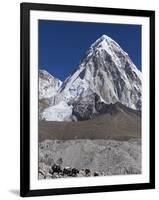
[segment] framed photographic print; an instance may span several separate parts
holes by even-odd
[[[21,8],[21,170],[20,193],[23,197],[28,196],[99,192],[146,189],[155,188],[155,11],[92,7],[22,3]]]

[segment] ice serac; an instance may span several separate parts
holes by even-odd
[[[82,99],[83,103],[85,98],[88,99],[89,95],[98,97],[97,99],[106,104],[113,104],[119,102],[130,108],[137,110],[141,110],[141,77],[141,73],[134,64],[126,52],[112,39],[105,35],[103,35],[93,43],[88,50],[85,55],[77,69],[74,73],[65,80],[59,90],[55,100],[55,104],[57,104],[61,101],[66,101],[68,104],[79,103]]]
[[[58,79],[54,77],[46,71],[44,70],[40,70],[38,71],[39,83],[39,115],[40,115],[43,110],[48,107],[54,104],[55,97],[58,91],[58,90],[62,84],[62,82]]]

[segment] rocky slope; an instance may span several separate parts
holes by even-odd
[[[125,141],[103,140],[68,140],[64,141],[52,140],[46,140],[43,142],[39,143],[39,179],[50,178],[71,177],[94,176],[108,175],[137,174],[141,174],[141,142],[139,138],[134,140]]]

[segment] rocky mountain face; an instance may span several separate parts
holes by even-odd
[[[103,35],[92,44],[86,53],[80,64],[75,72],[71,75],[61,84],[61,82],[57,81],[53,89],[53,85],[54,81],[50,83],[48,79],[42,88],[39,83],[40,90],[39,101],[41,98],[41,96],[46,97],[50,100],[51,97],[51,104],[45,109],[40,113],[41,119],[52,121],[61,121],[84,120],[89,119],[93,116],[106,110],[106,106],[110,104],[114,104],[117,102],[119,102],[127,107],[131,108],[135,110],[141,110],[141,95],[142,91],[141,78],[141,73],[133,63],[127,53],[113,40],[109,36]],[[44,89],[49,82],[47,89]]]

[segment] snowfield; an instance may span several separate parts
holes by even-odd
[[[91,176],[113,175],[134,174],[141,174],[141,139],[131,139],[127,141],[105,140],[51,140],[46,140],[40,143],[39,144],[39,179],[52,178],[67,177],[74,176],[72,177]]]
[[[72,106],[70,106],[66,103],[63,101],[60,102],[60,103],[54,106],[52,106],[48,108],[45,109],[41,115],[41,119],[43,120],[43,119],[47,121],[70,121],[70,118],[72,114]]]

